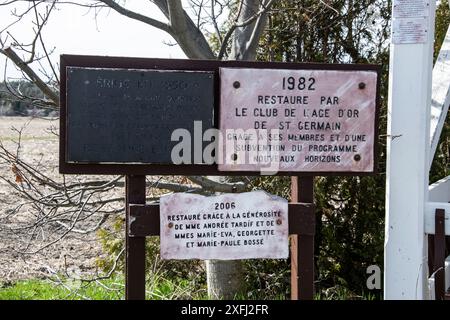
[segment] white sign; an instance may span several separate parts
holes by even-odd
[[[429,15],[429,0],[394,0],[393,9],[393,18],[407,18],[428,17]]]
[[[238,194],[226,194],[209,197],[184,193],[177,193],[161,197],[160,206],[160,217],[161,259],[211,259],[226,260],[260,258],[268,258],[283,259],[288,257],[288,202],[284,199],[267,193],[263,191],[256,191]]]
[[[428,19],[424,17],[422,18],[395,19],[394,18],[393,23],[392,39],[394,44],[407,44],[426,43],[428,34],[427,35]]]

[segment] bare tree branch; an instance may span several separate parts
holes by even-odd
[[[183,9],[180,0],[172,0],[170,9],[167,1],[163,0],[157,0],[153,1],[167,18],[170,22],[170,25],[137,13],[127,9],[112,0],[99,0],[119,13],[130,18],[143,22],[166,32],[174,38],[188,57],[196,59],[215,59],[214,55],[202,32],[196,27],[194,23]]]
[[[160,1],[156,1],[157,5],[163,7],[162,12],[167,14],[174,32],[174,38],[189,58],[198,59],[216,59],[208,43],[200,29],[198,27],[187,14],[182,7],[181,0],[167,0],[165,5]]]
[[[199,176],[188,176],[189,180],[201,186],[202,188],[216,192],[228,193],[235,192],[241,192],[245,191],[248,187],[248,183],[240,182],[231,183],[225,182],[226,183],[214,181],[205,177]]]
[[[264,1],[261,10],[257,13],[258,17],[256,21],[250,36],[248,40],[244,55],[243,56],[243,60],[256,60],[256,53],[259,43],[260,38],[264,30],[265,26],[267,22],[267,13],[272,4],[273,4],[274,0]]]
[[[42,36],[42,32],[39,32],[38,35],[44,54],[51,69],[56,82],[59,87],[59,85],[60,83],[58,75],[52,62],[50,59],[50,55],[47,49],[44,41]],[[48,19],[50,12],[54,7],[56,3],[56,1],[55,1],[50,8],[46,16],[46,19]]]
[[[223,41],[223,40],[217,21],[217,17],[215,11],[215,1],[217,0],[211,0],[211,14],[210,16],[219,41],[219,43],[222,47]]]
[[[181,2],[181,0],[167,0],[167,4],[169,15],[169,16],[171,27],[182,32],[187,32],[186,19],[184,19],[184,11]]]
[[[267,15],[266,14],[274,2],[274,0],[265,0],[262,6],[258,11],[259,5],[259,0],[243,0],[239,9],[236,21],[230,28],[225,35],[218,56],[218,60],[222,59],[225,54],[230,38],[234,35],[234,40],[232,52],[232,59],[239,60],[254,60],[255,58],[257,45],[267,19]]]
[[[113,0],[98,0],[100,1],[106,5],[113,9],[117,12],[125,16],[142,22],[159,29],[164,31],[172,35],[172,31],[169,25],[167,24],[152,18],[148,17],[127,9],[122,6],[121,6]]]

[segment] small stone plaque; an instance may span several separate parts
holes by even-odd
[[[428,38],[428,17],[421,17],[417,18],[392,19],[392,42],[395,44],[411,44],[426,43]]]
[[[160,217],[161,259],[213,259],[226,260],[260,258],[270,258],[283,259],[288,257],[288,203],[285,199],[268,194],[263,191],[256,191],[238,194],[226,194],[208,197],[184,193],[177,193],[161,197],[160,204]]]
[[[393,0],[393,19],[402,18],[409,18],[428,17],[430,10],[429,0]]]

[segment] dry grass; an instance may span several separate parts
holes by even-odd
[[[28,239],[28,231],[23,233],[11,232],[10,228],[18,227],[33,216],[30,207],[25,206],[17,213],[12,216],[5,218],[23,199],[4,181],[0,178],[0,281],[8,281],[46,276],[50,273],[65,270],[78,273],[94,272],[94,264],[97,257],[101,255],[101,249],[95,234],[81,235],[69,235],[63,240],[34,255],[22,255],[18,251]],[[40,171],[58,181],[63,178],[58,172],[58,138],[54,133],[59,125],[58,121],[43,119],[23,117],[0,117],[0,140],[8,150],[19,153],[20,157],[27,162],[39,167]],[[14,181],[14,175],[10,166],[0,162],[0,176]],[[35,235],[35,241],[44,241],[51,236],[48,230],[43,230]],[[18,150],[19,134],[21,130],[20,148]]]

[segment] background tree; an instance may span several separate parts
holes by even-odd
[[[161,21],[128,9],[125,1],[102,0],[73,3],[97,10],[109,8],[127,17],[167,32],[177,43],[189,59],[214,59],[228,57],[238,60],[251,60],[255,58],[259,40],[267,19],[267,12],[274,0],[243,0],[239,2],[219,1],[219,0],[191,2],[191,8],[195,11],[190,16],[184,9],[181,0],[154,0],[153,3],[165,17],[167,21]],[[52,1],[27,1],[30,7],[21,13],[15,13],[19,21],[29,14],[34,14],[35,36],[30,44],[24,44],[18,41],[9,32],[7,36],[13,38],[12,46],[6,46],[7,39],[0,39],[0,52],[9,58],[44,94],[43,104],[58,107],[58,90],[59,82],[56,67],[51,67],[52,72],[45,80],[32,69],[31,64],[44,58],[53,66],[42,38],[42,31],[51,13],[61,1]],[[212,297],[232,298],[242,287],[242,269],[239,261],[209,261],[207,265],[209,290]],[[67,186],[51,181],[50,185],[60,191],[61,201],[73,203],[73,211],[78,207],[80,214],[74,216],[79,219],[90,205],[94,213],[99,213],[98,202],[102,204],[110,200],[101,200],[91,201],[92,194],[80,197],[80,201],[75,204],[67,194]],[[3,159],[11,163],[20,180],[26,180],[27,184],[34,185],[34,181],[44,182],[45,178],[40,176],[36,170],[32,171],[21,162],[14,155],[3,148]],[[245,190],[247,183],[242,182],[231,185],[211,178],[189,177],[192,182],[199,185],[203,189],[197,191],[230,191],[233,185]],[[206,35],[211,25],[220,44],[219,54],[215,54],[208,43]],[[219,18],[228,12],[232,13],[228,16],[229,28],[225,33],[219,29]],[[117,185],[119,179],[94,184],[97,191]],[[43,203],[42,198],[31,196],[29,191],[23,192],[22,187],[11,182],[12,187],[30,197],[37,203]],[[193,189],[188,187],[172,184],[170,189],[178,191]],[[66,224],[66,230],[61,237],[73,230],[74,221],[71,226]],[[4,1],[2,6],[13,5],[21,1]],[[84,191],[91,182],[85,182],[82,187]],[[37,51],[39,45],[44,53],[40,56]],[[110,212],[103,212],[103,217],[109,216]],[[157,187],[164,188],[163,184],[158,182]],[[98,227],[104,222],[105,218],[99,221]],[[75,192],[81,191],[78,186]],[[47,201],[44,205],[50,205]],[[74,212],[68,212],[71,216]],[[21,56],[19,52],[26,56]]]
[[[325,297],[332,297],[339,294],[341,290],[347,290],[358,296],[366,292],[366,267],[372,264],[383,265],[385,178],[385,149],[387,85],[389,51],[389,26],[391,6],[390,1],[371,0],[359,1],[325,1],[299,0],[297,1],[281,1],[274,5],[267,30],[263,35],[257,59],[267,61],[342,63],[368,63],[379,64],[383,66],[381,95],[382,107],[380,126],[379,153],[378,174],[370,177],[316,177],[315,182],[315,194],[317,221],[316,243],[315,241],[317,283],[316,288]],[[265,182],[261,183],[272,191],[285,190],[289,183],[288,179],[281,181],[272,188]]]
[[[297,1],[281,1],[274,5],[267,30],[263,35],[257,58],[263,61],[279,61],[341,63],[373,63],[382,65],[381,98],[381,107],[378,174],[370,177],[317,177],[315,183],[317,213],[316,254],[317,287],[323,296],[337,296],[342,289],[349,290],[356,295],[369,294],[365,282],[367,277],[366,269],[371,263],[383,267],[385,196],[385,154],[387,95],[388,90],[389,48],[391,1],[368,0],[364,1],[329,1],[327,10],[323,10],[323,5],[317,1],[301,0]],[[449,175],[448,118],[431,169],[430,183]],[[436,14],[435,56],[437,56],[450,22],[449,4],[447,0],[440,2]],[[283,196],[288,197],[287,189],[289,181],[278,180],[277,184],[262,183],[265,187],[273,192],[285,190]],[[381,291],[375,292],[381,298]]]

